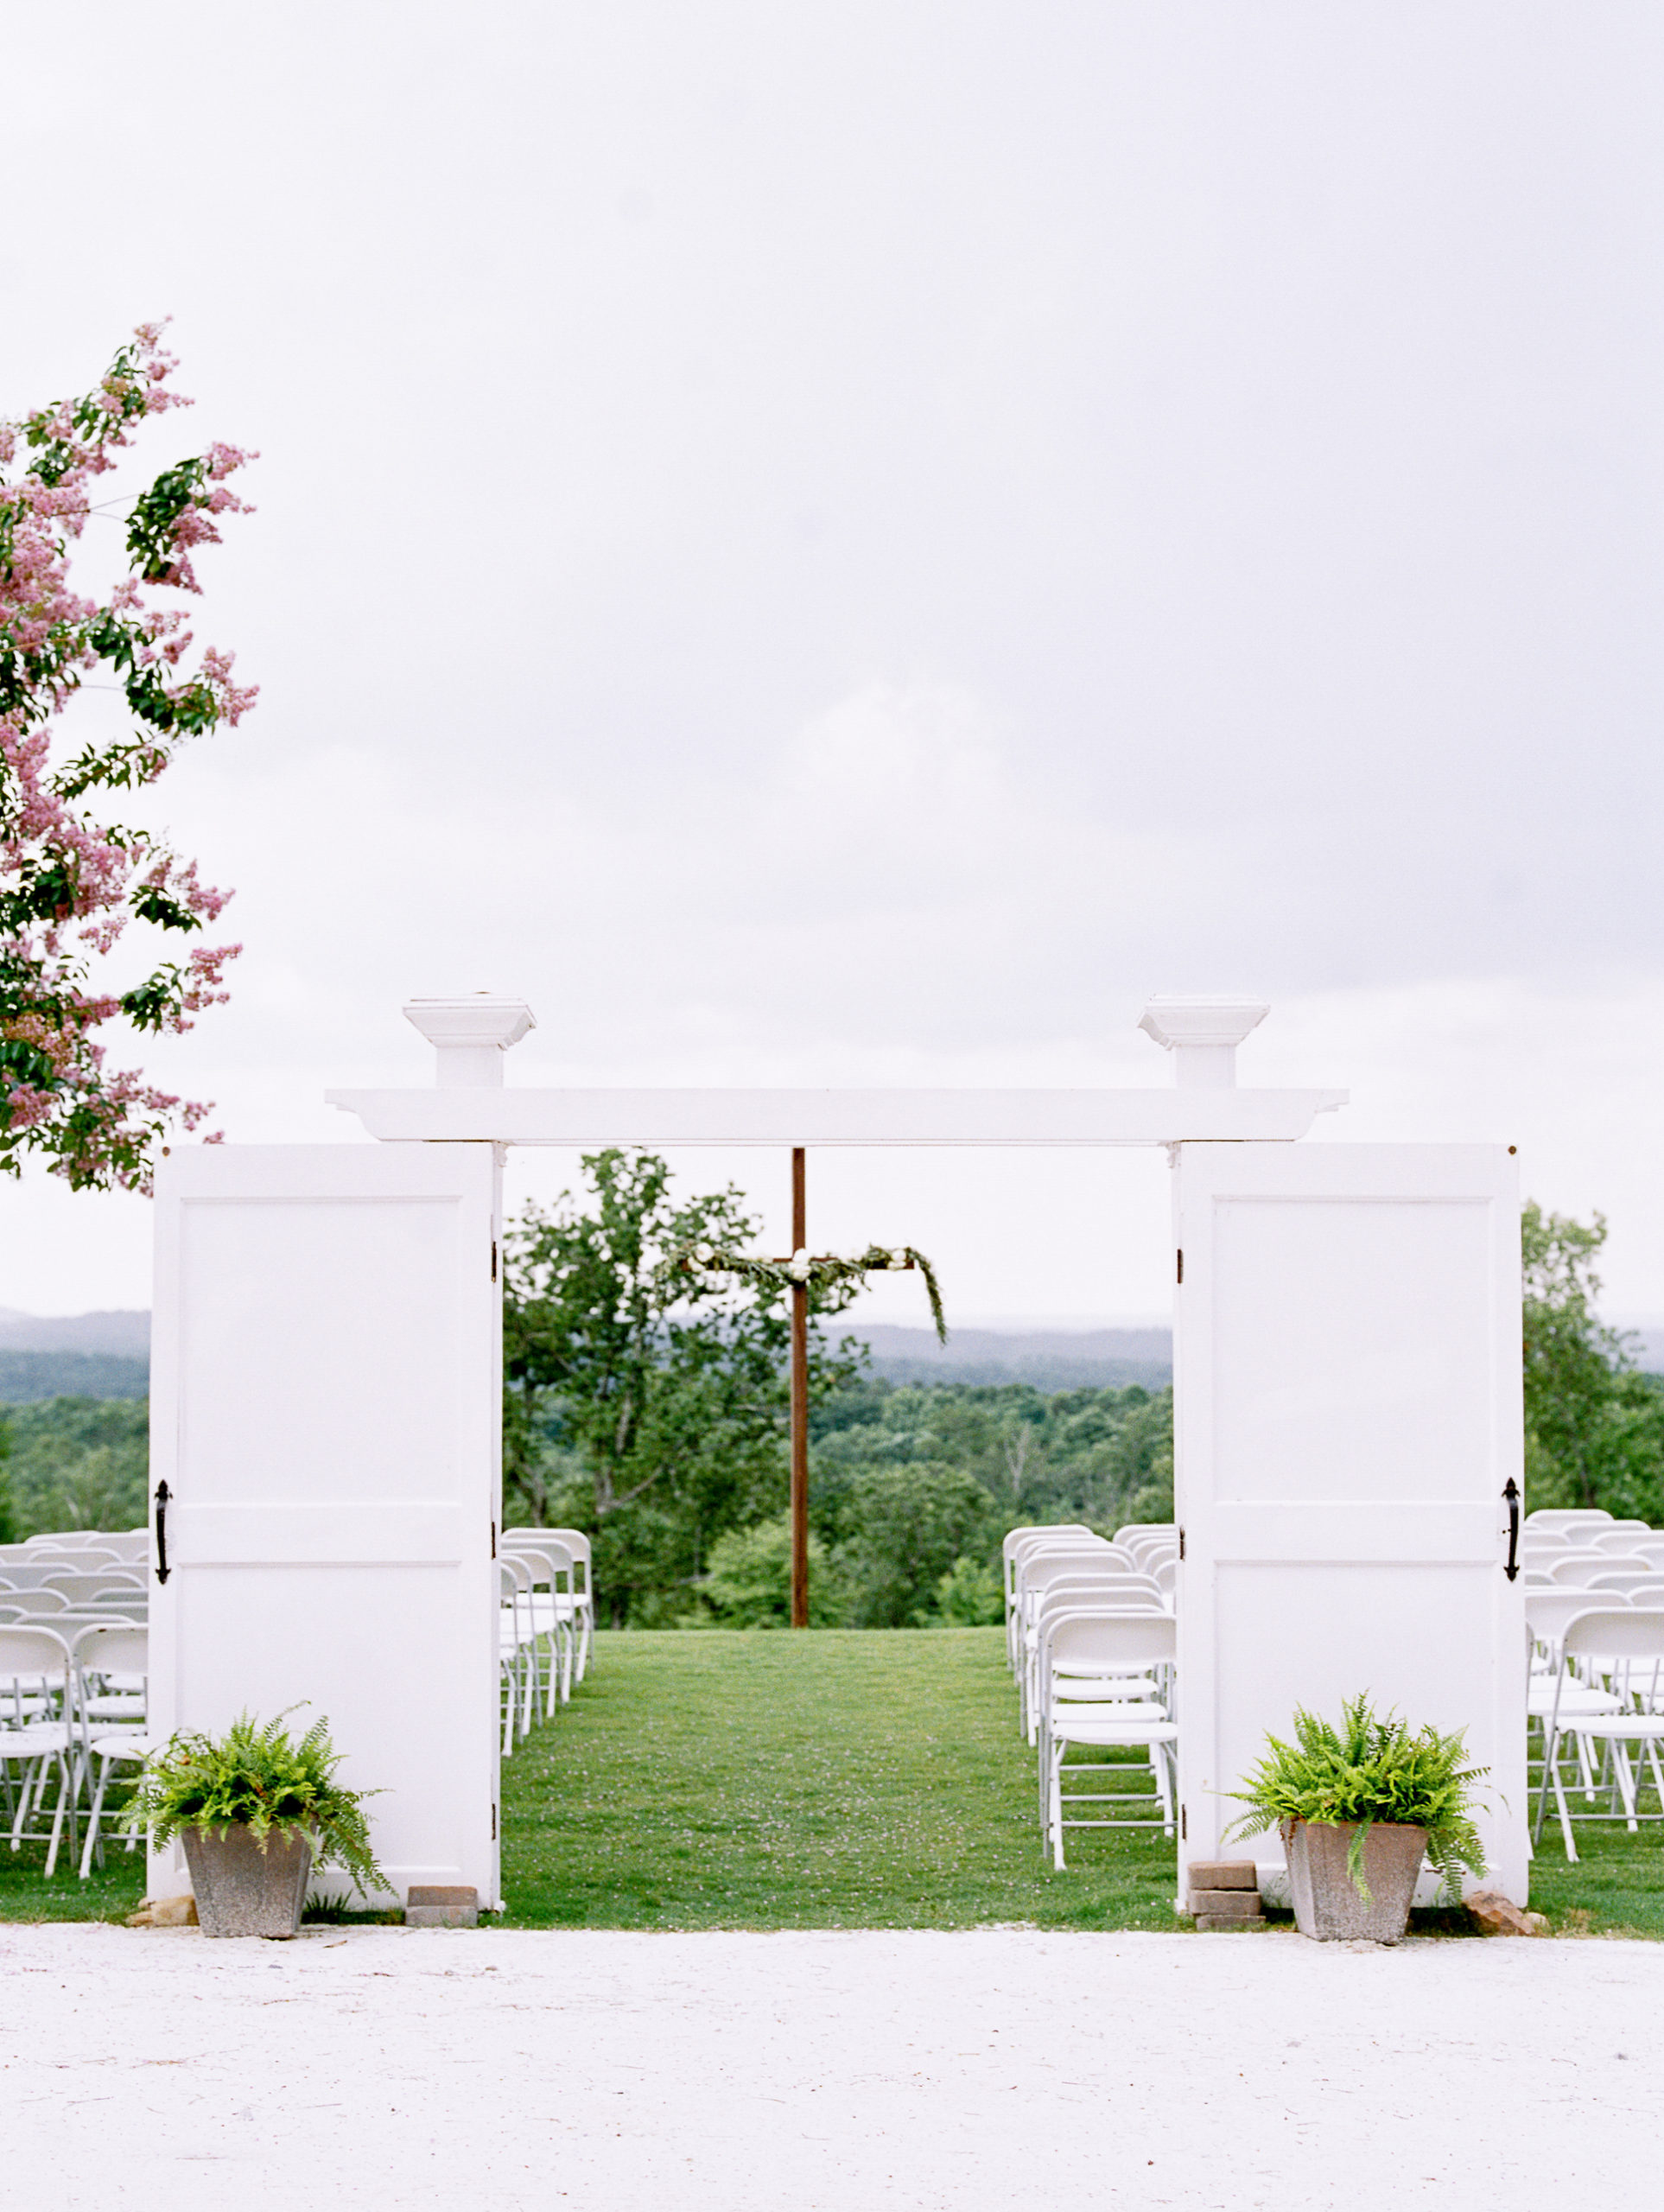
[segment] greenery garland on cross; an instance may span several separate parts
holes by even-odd
[[[757,1286],[773,1285],[784,1294],[797,1287],[813,1289],[857,1281],[863,1282],[871,1272],[917,1271],[923,1275],[937,1340],[944,1345],[949,1337],[939,1285],[930,1260],[913,1247],[886,1248],[873,1243],[853,1258],[799,1251],[785,1259],[746,1255],[702,1242],[675,1248],[665,1262],[667,1270],[730,1275]]]

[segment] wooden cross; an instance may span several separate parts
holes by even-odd
[[[790,1512],[791,1535],[791,1624],[794,1629],[809,1627],[809,1427],[808,1338],[809,1285],[806,1273],[803,1280],[792,1281],[791,1300],[790,1411]],[[807,1253],[805,1147],[795,1147],[791,1154],[791,1261]]]
[[[763,1266],[787,1272],[790,1286],[790,1517],[791,1537],[791,1626],[807,1629],[809,1619],[808,1325],[810,1274],[816,1261],[807,1251],[805,1147],[794,1147],[791,1153],[791,1213],[792,1253],[785,1258],[741,1262],[747,1268]],[[838,1264],[846,1281],[851,1274],[881,1268],[908,1270],[921,1263],[924,1268],[937,1326],[946,1340],[937,1291],[927,1262],[917,1259],[911,1250],[889,1251],[871,1245],[858,1262],[834,1262],[834,1255],[822,1255],[822,1262]],[[696,1247],[682,1264],[722,1268],[726,1262],[708,1247]]]

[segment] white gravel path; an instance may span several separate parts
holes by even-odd
[[[196,1931],[0,1926],[0,2082],[8,2200],[15,2204],[323,2212],[337,2208],[540,2208],[585,2202],[610,2212],[830,2212],[1072,2205],[1373,2212],[1425,2203],[1472,2212],[1657,2188],[1664,2095],[1664,1945],[1604,1942],[1412,1942],[1394,1950],[1309,1944],[1289,1934],[1215,1937],[1026,1933],[697,1935],[319,1930],[289,1945],[207,1941]]]

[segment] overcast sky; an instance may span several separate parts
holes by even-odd
[[[0,247],[0,413],[86,385],[134,321],[168,312],[197,410],[149,434],[154,465],[219,436],[260,448],[252,516],[204,560],[200,635],[234,648],[261,706],[170,775],[159,808],[209,880],[237,885],[235,1002],[154,1063],[244,1140],[347,1141],[326,1084],[427,1080],[429,1054],[397,1012],[405,995],[485,986],[530,997],[541,1023],[510,1071],[519,1082],[1166,1082],[1165,1060],[1132,1028],[1151,989],[1254,989],[1275,1010],[1242,1058],[1245,1081],[1350,1084],[1357,1103],[1330,1135],[1515,1141],[1537,1196],[1612,1217],[1609,1305],[1664,1316],[1664,909],[1658,893],[1663,15],[1641,0],[592,0],[79,5],[71,61],[55,10],[8,24],[10,217]],[[910,1239],[933,1251],[961,1316],[1146,1316],[1163,1310],[1168,1262],[1162,1157],[850,1157],[816,1165],[816,1243]],[[35,1178],[0,1190],[0,1304],[42,1312],[149,1301],[146,1205],[69,1195]],[[784,1163],[686,1160],[695,1181],[734,1168],[778,1211]],[[550,1189],[571,1163],[519,1160],[517,1190]],[[894,1284],[873,1310],[922,1320]]]

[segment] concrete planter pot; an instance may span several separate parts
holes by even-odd
[[[1348,1873],[1348,1857],[1357,1825],[1294,1822],[1283,1827],[1292,1901],[1300,1934],[1318,1941],[1362,1939],[1394,1944],[1405,1936],[1413,1896],[1425,1854],[1427,1832],[1415,1826],[1380,1823],[1371,1826],[1364,1844],[1362,1866],[1371,1897],[1367,1904]]]
[[[303,1836],[268,1835],[264,1852],[249,1827],[233,1823],[219,1832],[186,1827],[181,1835],[201,1929],[208,1937],[257,1936],[276,1940],[292,1939],[298,1932],[313,1856],[311,1843]]]

